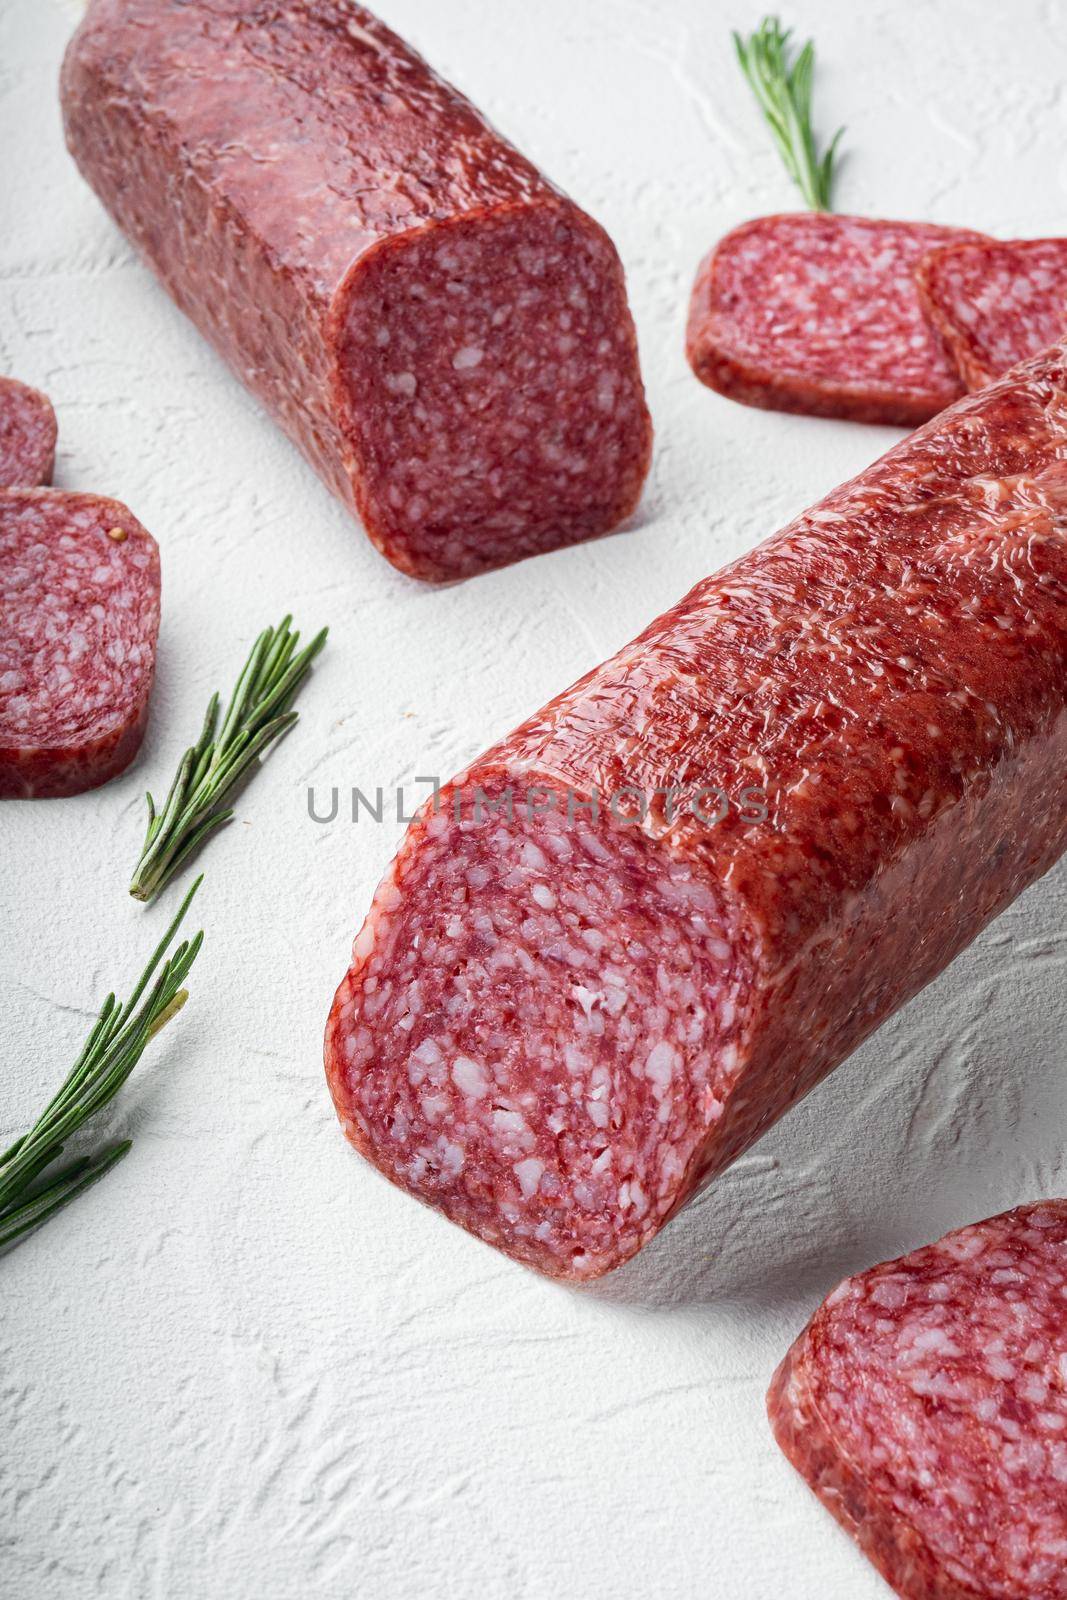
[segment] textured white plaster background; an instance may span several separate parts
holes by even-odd
[[[175,901],[144,912],[124,896],[141,829],[142,787],[164,785],[214,686],[227,686],[257,627],[291,607],[304,627],[332,624],[331,646],[302,703],[302,721],[240,804],[240,821],[211,848],[198,911],[209,932],[186,1011],[139,1068],[105,1130],[136,1141],[117,1172],[0,1265],[0,1589],[7,1600],[79,1597],[486,1597],[873,1600],[888,1592],[772,1447],[762,1400],[773,1367],[813,1306],[841,1275],[1015,1202],[1066,1191],[1067,872],[1053,873],[634,1264],[594,1292],[575,1294],[530,1276],[387,1187],[341,1140],[321,1077],[321,1028],[352,939],[399,828],[308,821],[305,789],[446,774],[630,636],[701,576],[756,541],[888,446],[892,431],[752,412],[719,400],[691,379],[680,349],[687,291],[699,256],[731,224],[795,203],[729,53],[728,27],[758,20],[740,0],[381,1],[382,12],[611,230],[626,262],[658,437],[655,471],[636,530],[436,593],[393,573],[134,259],[64,154],[54,84],[77,0],[0,0],[0,367],[49,390],[60,414],[59,483],[121,496],[158,536],[164,561],[164,617],[152,725],[137,768],[95,795],[3,807],[0,1135],[14,1135],[67,1067],[108,987],[127,988]],[[1007,235],[1063,232],[1067,206],[1067,8],[1057,4],[801,2],[790,15],[819,40],[824,121],[849,123],[841,208],[970,224]]]

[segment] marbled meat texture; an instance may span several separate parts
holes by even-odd
[[[327,1076],[346,1135],[392,1180],[511,1255],[557,1277],[593,1278],[633,1255],[700,1186],[725,1167],[956,955],[1067,847],[1067,360],[1061,347],[957,404],[756,550],[701,584],[637,638],[488,752],[417,817],[378,893],[334,1002],[326,1037]]]
[[[775,1435],[786,1456],[903,1600],[1067,1600],[1067,1201],[1051,1199],[951,1233],[939,1242],[845,1281],[824,1303],[786,1357],[771,1386],[767,1405]]]
[[[923,256],[936,246],[982,236],[948,227],[805,212],[758,218],[730,232],[702,264],[693,290],[688,321],[687,354],[696,376],[711,388],[742,403],[763,408],[912,427],[932,417],[961,395],[964,388],[939,336],[926,317],[919,299],[914,270]]]
[[[366,10],[348,0],[94,0],[67,52],[61,84],[68,145],[87,179],[174,298],[292,438],[332,490],[359,515],[376,547],[401,570],[426,579],[452,579],[604,533],[634,511],[648,467],[652,440],[621,266],[607,234],[491,129],[474,107]]]
[[[0,377],[0,489],[18,486],[33,487],[50,483],[53,471],[57,431],[55,414],[48,396],[10,377]]]
[[[918,269],[918,284],[924,308],[948,349],[968,390],[979,389],[1018,363],[1037,354],[1067,334],[1067,239],[1007,241],[979,241],[940,248],[923,257]]]
[[[0,491],[0,797],[55,797],[75,794],[102,784],[125,769],[137,753],[145,727],[154,672],[160,601],[159,555],[155,541],[123,504],[97,496],[48,489]]]

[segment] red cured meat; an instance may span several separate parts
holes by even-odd
[[[1039,353],[1067,333],[1067,238],[1000,242],[986,241],[959,244],[931,251],[918,265],[917,280],[925,311],[940,334],[969,390],[979,389],[1020,362]]]
[[[0,377],[0,488],[16,486],[37,486],[50,483],[53,471],[57,429],[54,411],[46,395],[12,378]]]
[[[1067,358],[1061,348],[952,408],[752,553],[702,583],[640,636],[488,752],[414,822],[376,898],[334,1002],[326,1037],[326,1072],[345,1133],[389,1178],[508,1253],[556,1277],[595,1277],[638,1251],[699,1186],[724,1168],[943,967],[1067,845]],[[557,798],[552,812],[539,805],[538,784]]]
[[[145,727],[154,669],[161,593],[157,544],[126,507],[110,498],[45,489],[0,491],[0,797],[51,797],[69,795],[99,786],[122,771],[136,755]]]
[[[773,1381],[767,1401],[771,1423],[783,1452],[900,1596],[917,1600],[1067,1600],[1067,1200],[1053,1200],[1025,1207],[949,1234],[939,1242],[846,1281],[826,1300],[788,1354]]]
[[[94,0],[66,55],[61,84],[68,143],[84,175],[174,298],[293,439],[334,493],[361,517],[371,539],[392,564],[423,579],[448,580],[604,533],[633,512],[649,465],[651,437],[621,265],[605,231],[552,186],[408,46],[350,0]]]
[[[927,224],[885,221],[820,213],[801,213],[758,218],[730,232],[702,264],[692,293],[687,336],[687,356],[699,380],[721,393],[750,406],[870,422],[914,426],[934,416],[964,391],[939,337],[925,317],[916,289],[915,270],[922,257],[937,245],[982,238],[970,232]]]

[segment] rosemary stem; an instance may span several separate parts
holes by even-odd
[[[208,839],[232,818],[231,801],[239,783],[298,718],[290,708],[317,655],[325,645],[328,630],[324,628],[298,653],[299,633],[291,628],[292,618],[287,614],[277,626],[264,629],[258,636],[238,677],[219,724],[220,697],[216,692],[210,699],[198,742],[186,750],[161,811],[157,815],[152,796],[148,796],[148,823],[143,847],[130,884],[130,895],[146,903],[158,895]]]
[[[787,173],[800,190],[808,207],[814,210],[832,210],[832,195],[839,142],[844,129],[838,129],[824,154],[820,156],[812,124],[812,99],[815,57],[813,41],[808,41],[790,64],[791,29],[783,30],[777,15],[767,15],[755,32],[746,39],[736,32],[732,35],[738,59],[775,141]]]
[[[129,1141],[77,1161],[60,1171],[50,1170],[63,1151],[66,1141],[113,1099],[136,1066],[149,1040],[183,1007],[188,994],[185,981],[202,945],[203,932],[169,950],[203,878],[198,876],[150,958],[125,1005],[120,1004],[112,993],[105,1001],[66,1079],[30,1128],[0,1156],[0,1247],[7,1245],[47,1219],[110,1168],[129,1149]]]

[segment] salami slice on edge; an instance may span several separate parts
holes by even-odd
[[[57,431],[55,413],[47,395],[10,377],[0,377],[0,489],[15,486],[33,487],[50,483],[53,471]]]
[[[885,221],[823,213],[764,216],[729,232],[701,265],[691,298],[686,353],[697,378],[714,390],[750,406],[867,422],[914,426],[934,416],[964,392],[955,369],[919,301],[914,272],[921,258],[935,246],[983,237],[975,233],[931,224]]]
[[[941,335],[968,389],[976,391],[1020,362],[1036,355],[1067,333],[1067,239],[1040,239],[1004,242],[988,240],[962,243],[933,250],[918,263],[917,274],[920,296],[928,317]]]
[[[949,1234],[938,1243],[849,1279],[829,1296],[789,1352],[771,1384],[767,1405],[775,1437],[789,1459],[902,1600],[1067,1600],[1067,1199],[1030,1205]]]
[[[335,494],[360,516],[373,543],[397,568],[427,580],[453,579],[605,533],[635,510],[648,468],[652,438],[621,265],[608,235],[491,128],[471,104],[363,7],[345,0],[94,0],[64,59],[62,96],[68,144],[85,177],[174,298],[292,438]]]
[[[426,804],[378,892],[336,997],[325,1037],[327,1075],[346,1136],[393,1181],[504,1251],[551,1275],[575,1279],[603,1274],[639,1250],[701,1185],[723,1169],[940,970],[1067,845],[1067,350],[1061,346],[944,413],[763,545],[698,586],[630,645],[544,708]]]
[[[160,571],[157,544],[125,506],[112,499],[48,489],[0,491],[0,797],[55,797],[75,794],[99,786],[122,771],[133,759],[142,740],[154,672],[160,598]]]

